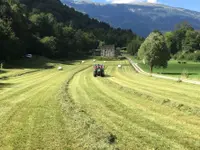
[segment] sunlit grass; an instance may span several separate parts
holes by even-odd
[[[168,63],[168,67],[164,69],[162,68],[154,68],[153,71],[155,73],[161,74],[169,76],[181,78],[179,77],[185,77],[185,73],[187,73],[187,78],[196,79],[200,80],[200,63],[196,62],[186,61],[186,64],[181,64],[177,63],[180,62],[175,60],[170,60]],[[142,61],[136,59],[132,59],[136,62],[137,62],[140,67],[145,71],[150,72],[150,69],[148,65],[143,63]]]
[[[179,150],[189,149],[193,150],[200,149],[200,103],[199,86],[158,79],[141,75],[135,72],[127,61],[98,61],[94,63],[104,63],[106,67],[105,72],[107,77],[93,77],[93,60],[86,60],[82,65],[81,61],[71,62],[63,62],[47,60],[43,60],[42,67],[38,67],[28,68],[29,67],[5,69],[0,75],[0,86],[0,149],[64,149],[82,150],[99,149],[108,149],[112,150],[117,149],[139,150],[144,149],[181,149]],[[63,71],[57,71],[57,66],[63,66]],[[48,65],[53,66],[45,69],[43,67]],[[122,68],[117,68],[118,64],[122,64]]]

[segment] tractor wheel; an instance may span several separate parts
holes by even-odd
[[[95,72],[93,75],[95,78],[97,76]]]

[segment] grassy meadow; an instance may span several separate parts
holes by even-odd
[[[141,75],[135,72],[127,61],[106,61],[106,77],[102,78],[100,77],[94,78],[93,73],[92,60],[85,60],[85,64],[80,64],[80,61],[74,62],[59,62],[48,60],[41,61],[42,63],[36,67],[12,68],[3,70],[0,75],[0,149],[4,150],[39,149],[87,150],[93,149],[124,150],[148,150],[159,149],[166,150],[170,149],[185,150],[200,150],[200,86],[159,79]],[[64,71],[58,71],[57,67],[61,65]],[[117,64],[122,64],[122,68],[117,68]],[[100,61],[96,63],[104,63]]]
[[[160,68],[154,68],[153,71],[155,73],[161,74],[174,77],[180,78],[180,77],[193,79],[198,80],[200,80],[200,63],[198,62],[187,61],[186,64],[179,64],[177,60],[170,60],[168,63],[168,67],[166,69]],[[149,72],[150,72],[150,69],[148,65],[143,64],[143,62],[139,60],[135,59],[133,59],[134,61],[138,63],[138,64],[144,71]]]

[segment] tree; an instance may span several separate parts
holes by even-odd
[[[166,32],[165,35],[166,42],[167,46],[171,53],[171,54],[175,55],[175,58],[192,58],[189,56],[193,56],[193,54],[190,55],[190,53],[192,53],[198,50],[200,50],[200,34],[199,32],[194,30],[194,28],[186,22],[184,22],[177,25],[176,26],[176,30],[171,32]],[[187,54],[188,56],[188,57],[186,56]]]
[[[178,51],[177,46],[177,42],[175,36],[176,35],[172,32],[166,32],[164,36],[165,36],[166,43],[167,47],[171,54],[176,54]]]
[[[141,45],[142,42],[143,41],[138,38],[135,38],[137,39],[133,39],[128,45],[127,48],[127,52],[132,55],[135,55],[138,51]]]
[[[183,42],[186,36],[186,32],[190,30],[190,31],[194,31],[194,30],[191,26],[191,25],[186,22],[182,22],[182,23],[176,25],[176,30],[174,32],[175,39],[176,43],[176,47],[178,51],[181,51],[183,47]]]
[[[198,32],[190,30],[187,30],[185,35],[185,39],[183,41],[182,46],[182,50],[187,51],[194,52],[195,50],[199,50],[200,46],[199,48],[199,40],[200,34]]]
[[[184,31],[189,30],[194,30],[194,28],[187,22],[182,22],[178,24],[175,26],[176,31],[177,30],[181,30],[183,31],[186,30]]]
[[[1,47],[0,50],[1,54],[0,56],[0,60],[9,60],[11,58],[16,57],[22,52],[18,51],[17,51],[19,47],[18,46],[18,41],[19,43],[17,36],[16,38],[15,34],[12,29],[11,25],[11,21],[7,20],[4,20],[0,19],[0,43]]]
[[[157,32],[152,32],[146,39],[142,45],[141,46],[138,53],[139,58],[145,60],[145,62],[147,62],[150,67],[150,71],[152,74],[153,70],[153,67],[161,67],[166,68],[168,64],[169,63],[167,63],[170,58],[170,54],[168,49],[167,48],[164,36],[161,33]]]
[[[57,52],[56,46],[57,42],[56,44],[56,38],[52,36],[49,37],[47,36],[43,38],[39,41],[43,44],[44,44],[44,45],[46,49],[45,48],[46,52],[45,50],[45,55],[50,57],[55,56]]]
[[[55,22],[56,24],[56,21],[53,15],[49,13],[45,14],[46,13],[38,13],[40,14],[35,14],[31,15],[29,19],[30,19],[30,20],[35,26],[35,31],[39,33],[41,37],[46,36],[52,36],[53,34],[53,26]]]

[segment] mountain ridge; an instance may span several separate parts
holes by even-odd
[[[141,2],[137,2],[125,3],[110,3],[106,2],[108,3],[104,2],[94,2],[91,0],[61,0],[62,3],[69,2],[69,3],[84,4],[89,4],[104,5],[135,5],[150,6],[162,6],[171,8],[184,10],[189,11],[200,13],[200,11],[193,10],[185,8],[172,6],[164,4],[158,3]]]
[[[91,17],[107,23],[114,27],[119,27],[125,29],[130,29],[141,36],[146,36],[152,31],[156,29],[164,32],[173,30],[176,24],[187,21],[196,29],[199,30],[200,28],[200,12],[190,10],[182,8],[178,8],[165,5],[161,4],[143,3],[121,4],[105,4],[89,2],[81,2],[83,1],[76,2],[69,0],[60,0],[65,4],[78,10],[78,11],[86,13]]]

